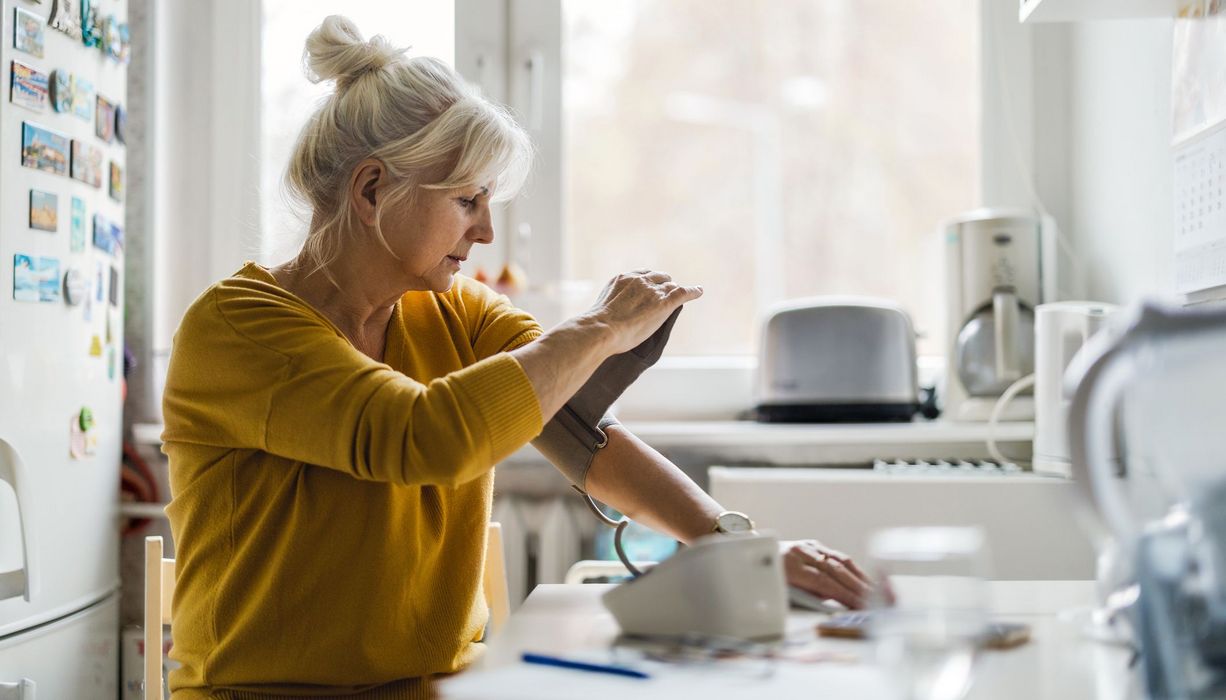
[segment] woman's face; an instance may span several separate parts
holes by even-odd
[[[382,226],[385,238],[400,260],[395,261],[414,289],[444,292],[450,289],[455,274],[459,272],[472,247],[478,243],[490,244],[494,237],[489,204],[492,184],[485,186],[471,186],[450,190],[418,189],[410,205],[397,211],[388,211]]]

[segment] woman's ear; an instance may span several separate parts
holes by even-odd
[[[366,226],[373,226],[376,218],[377,201],[380,194],[379,190],[387,171],[378,159],[367,159],[358,164],[354,169],[349,188],[349,196],[351,203],[358,215],[359,220]]]

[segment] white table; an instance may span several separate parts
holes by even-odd
[[[518,659],[524,651],[575,657],[607,649],[619,630],[599,600],[607,585],[539,585],[510,620],[506,629],[491,642],[486,658],[472,670],[440,685],[443,698],[532,698],[571,697],[593,700],[602,698],[767,697],[775,698],[886,697],[879,671],[869,663],[872,649],[867,642],[821,638],[816,647],[860,657],[865,663],[798,664],[778,661],[772,678],[759,678],[741,673],[719,681],[719,669],[708,669],[681,682],[658,676],[642,680],[523,664]],[[1060,611],[1087,606],[1094,600],[1092,581],[996,581],[990,583],[995,619],[1030,624],[1033,641],[1013,650],[985,652],[977,661],[975,680],[968,697],[993,700],[1059,698],[1102,700],[1139,697],[1137,680],[1128,668],[1129,650],[1088,640]],[[819,613],[794,611],[789,618],[789,639],[814,636],[814,624],[825,616]]]

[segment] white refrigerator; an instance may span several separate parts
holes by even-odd
[[[0,700],[116,699],[118,693],[118,493],[122,430],[123,264],[127,49],[126,0],[1,0],[0,63],[5,79],[0,104]]]

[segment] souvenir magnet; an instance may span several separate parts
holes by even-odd
[[[59,302],[61,297],[61,287],[60,264],[58,259],[49,257],[39,257],[36,264],[36,273],[38,280],[39,302]]]
[[[122,47],[122,39],[119,20],[113,15],[109,15],[103,20],[102,27],[102,48],[105,55],[118,62],[120,59]]]
[[[114,104],[99,95],[96,96],[95,126],[96,136],[108,144],[113,140],[115,119]]]
[[[102,343],[100,338],[97,334],[93,334],[91,339],[89,355],[93,357],[102,357]]]
[[[44,22],[41,16],[16,6],[14,10],[14,48],[40,58],[44,57]]]
[[[22,254],[15,254],[13,262],[13,300],[27,302],[35,302],[39,301],[38,286],[38,278],[36,273],[34,259],[30,256]]]
[[[109,190],[109,196],[116,201],[122,202],[124,185],[123,182],[123,172],[119,165],[111,160],[110,165]]]
[[[71,74],[61,69],[52,70],[49,82],[49,95],[52,109],[57,112],[68,112],[72,110],[73,87]]]
[[[118,60],[121,64],[128,64],[130,61],[131,49],[130,36],[131,34],[129,25],[126,23],[119,24],[120,46]]]
[[[71,177],[94,187],[101,187],[102,181],[102,167],[103,155],[101,149],[73,138],[71,142],[72,149],[71,168]]]
[[[116,105],[115,110],[115,127],[114,131],[116,140],[120,143],[126,143],[127,110],[121,105]]]
[[[109,347],[114,341],[111,315],[107,312],[105,322],[105,332],[104,341]]]
[[[37,111],[42,111],[47,101],[49,90],[49,79],[47,74],[13,60],[11,64],[11,78],[10,101],[15,104]]]
[[[101,31],[96,4],[96,0],[81,0],[80,4],[81,22],[82,41],[85,46],[90,47],[98,46],[100,42],[100,35]]]
[[[71,204],[71,223],[70,240],[71,252],[78,253],[83,252],[85,248],[86,214],[84,201],[77,197],[72,197]]]
[[[81,39],[80,12],[76,0],[56,0],[48,23],[54,28],[77,40]]]
[[[100,262],[96,262],[96,273],[95,296],[96,301],[100,302],[104,301],[105,293],[104,265]]]
[[[116,371],[116,363],[115,361],[116,357],[115,348],[112,344],[107,347],[107,369],[108,379],[113,380],[115,379]]]
[[[27,122],[23,122],[22,161],[23,166],[59,175],[65,175],[68,171],[69,138],[64,135]]]
[[[119,273],[117,267],[111,266],[110,271],[109,301],[111,305],[117,307],[119,302],[119,293],[120,289],[119,282]],[[108,329],[108,342],[110,342],[110,335]]]
[[[86,456],[86,433],[81,429],[79,418],[75,415],[70,421],[70,431],[69,454],[72,459],[80,460]]]
[[[79,269],[74,267],[68,269],[64,276],[63,286],[65,302],[70,306],[76,306],[82,303],[88,296],[88,292],[86,279],[84,275]]]
[[[58,194],[31,189],[29,204],[29,226],[34,229],[51,232],[56,232],[58,228]]]
[[[92,83],[78,76],[73,76],[70,82],[72,89],[72,111],[74,115],[86,121],[93,119],[93,111],[95,94]]]

